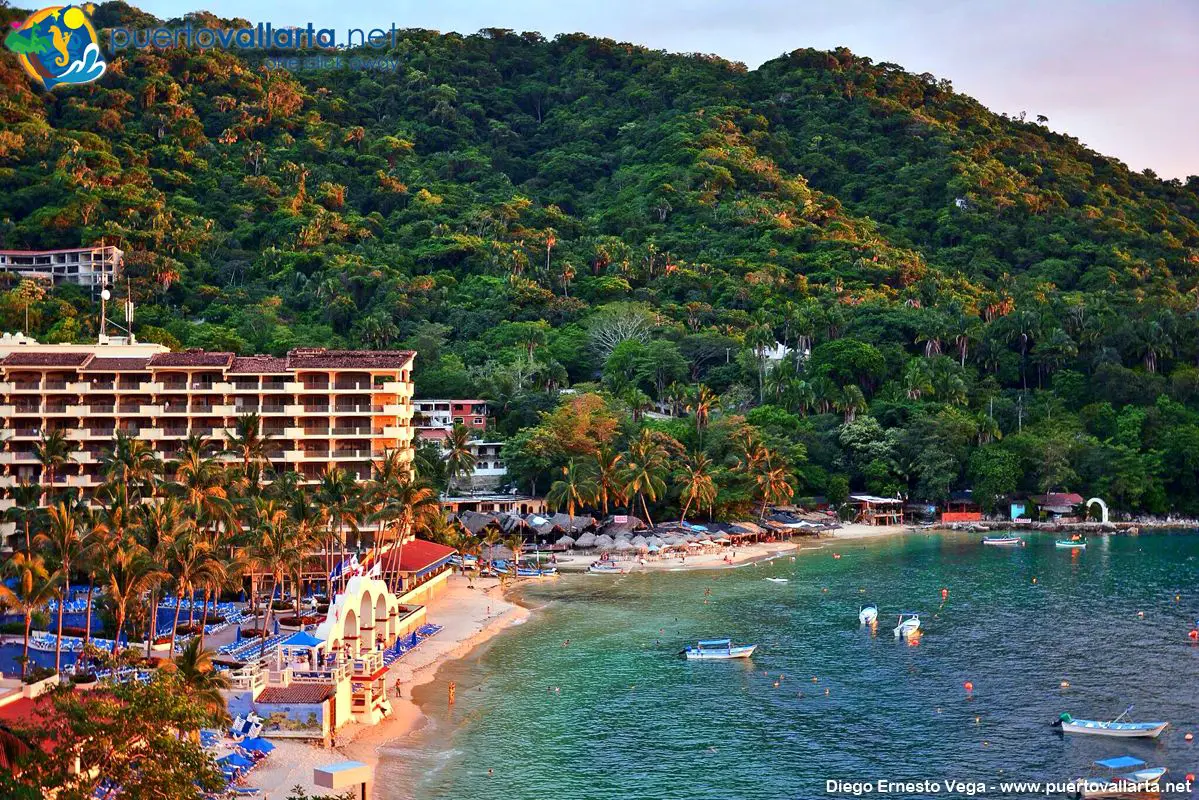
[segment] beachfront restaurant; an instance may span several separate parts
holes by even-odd
[[[1077,493],[1049,493],[1042,495],[1033,496],[1029,498],[1036,509],[1037,517],[1042,520],[1065,523],[1080,521],[1083,515],[1079,513],[1079,507],[1083,505],[1085,499]]]
[[[858,523],[870,525],[898,525],[903,524],[903,505],[904,501],[898,498],[888,498],[865,494],[849,495],[848,502],[855,510],[853,520]]]

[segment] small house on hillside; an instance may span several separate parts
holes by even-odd
[[[1048,493],[1043,495],[1032,496],[1029,499],[1036,508],[1037,514],[1040,519],[1058,522],[1072,522],[1079,521],[1083,515],[1080,511],[1085,499],[1077,493]]]
[[[974,501],[971,490],[959,490],[951,493],[944,506],[941,516],[941,523],[968,522],[976,522],[982,519],[981,507]]]

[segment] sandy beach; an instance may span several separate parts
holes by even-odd
[[[472,581],[460,575],[453,575],[446,590],[428,606],[428,619],[444,629],[391,667],[386,680],[393,705],[393,714],[379,725],[368,726],[352,723],[338,731],[332,750],[304,742],[274,739],[276,750],[250,777],[248,784],[261,788],[267,800],[284,800],[297,784],[310,793],[318,791],[312,780],[314,767],[347,759],[377,765],[379,748],[412,732],[422,723],[422,713],[412,699],[413,688],[433,681],[440,665],[465,656],[473,649],[513,625],[523,623],[531,612],[505,598],[500,581],[491,577]],[[913,532],[905,526],[874,526],[851,524],[838,529],[831,537],[753,544],[717,551],[640,561],[634,557],[618,562],[628,571],[683,571],[731,568],[804,550],[825,548],[840,540],[867,540]],[[557,566],[563,571],[583,571],[596,559],[596,555],[573,554],[558,557]],[[393,692],[397,683],[401,688],[398,696]]]
[[[459,575],[450,576],[448,588],[428,606],[429,621],[443,626],[443,630],[393,665],[387,676],[387,684],[393,707],[393,714],[379,725],[369,726],[352,723],[338,731],[333,750],[304,742],[273,739],[277,750],[249,777],[248,784],[262,789],[269,800],[284,800],[294,786],[299,785],[310,793],[319,791],[312,781],[314,767],[348,759],[357,760],[373,765],[377,763],[379,746],[408,734],[420,724],[422,714],[412,699],[412,688],[432,681],[438,667],[443,663],[463,656],[475,647],[510,626],[527,618],[529,611],[503,598],[498,579],[482,579],[471,582]],[[393,690],[398,682],[402,694],[397,698]]]

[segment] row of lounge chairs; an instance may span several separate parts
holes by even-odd
[[[389,667],[398,660],[406,655],[425,640],[441,631],[443,626],[432,624],[424,624],[408,637],[401,637],[389,648],[384,652],[383,661],[385,667]]]

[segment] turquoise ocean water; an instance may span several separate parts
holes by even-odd
[[[1093,538],[1083,554],[1054,549],[1051,534],[1030,535],[1024,549],[982,547],[977,535],[943,534],[834,545],[752,566],[706,572],[567,577],[523,589],[521,601],[539,611],[463,661],[448,664],[416,695],[429,719],[424,729],[383,749],[377,791],[380,798],[506,798],[827,798],[826,781],[955,780],[987,782],[994,797],[998,781],[1023,778],[1059,781],[1092,773],[1090,761],[1126,753],[1169,768],[1176,779],[1199,768],[1199,743],[1184,742],[1187,730],[1199,734],[1199,649],[1186,636],[1199,614],[1199,534]],[[1133,704],[1135,720],[1168,719],[1173,725],[1156,743],[1057,735],[1049,725],[1063,710],[1087,718],[1112,718]],[[676,655],[688,641],[724,636],[761,645],[751,662],[686,662]],[[913,646],[891,635],[898,611],[921,611],[926,634]],[[861,603],[877,603],[881,613],[877,636],[858,628],[857,615]],[[892,792],[891,797],[964,796],[942,785],[939,792]],[[448,707],[446,685],[457,683],[457,703]]]

